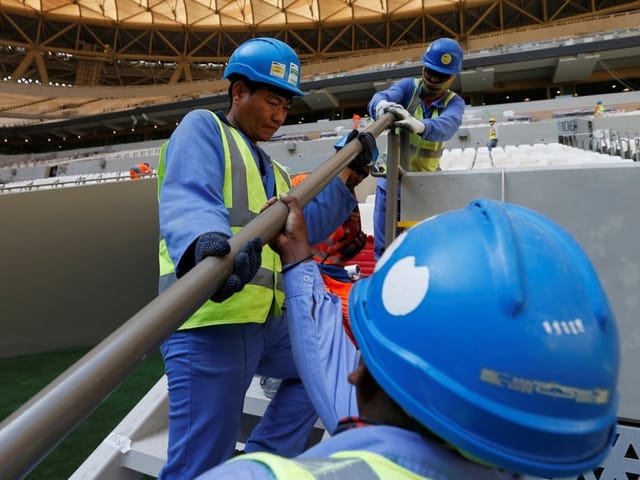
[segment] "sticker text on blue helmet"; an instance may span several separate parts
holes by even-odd
[[[585,389],[561,384],[553,382],[530,379],[513,375],[509,373],[499,372],[491,369],[483,368],[480,373],[480,380],[498,387],[531,395],[542,395],[561,399],[572,400],[578,403],[607,404],[610,400],[610,390],[597,388],[591,389]]]
[[[286,67],[283,63],[272,61],[270,70],[269,75],[277,78],[284,79],[285,75]]]
[[[287,80],[289,84],[296,86],[298,85],[299,71],[298,65],[292,62],[289,67],[289,73],[288,80]]]

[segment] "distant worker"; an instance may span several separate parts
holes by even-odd
[[[600,100],[598,100],[594,108],[594,116],[596,117],[600,116],[605,113],[605,108],[602,101]]]
[[[372,118],[376,119],[387,112],[393,113],[398,120],[393,124],[410,132],[410,146],[409,171],[438,171],[445,142],[452,138],[461,125],[465,106],[464,99],[449,89],[462,68],[463,50],[455,40],[448,38],[440,38],[430,44],[423,55],[423,65],[421,78],[404,78],[394,83],[387,89],[376,93],[369,102],[368,109]],[[380,258],[385,248],[386,179],[380,178],[377,182],[374,211],[374,253],[376,260]]]
[[[355,113],[352,117],[353,128],[356,129],[360,129],[361,127],[361,117],[359,114]]]
[[[490,154],[492,150],[498,145],[498,129],[496,126],[496,118],[489,118],[489,136],[487,146]]]
[[[291,459],[267,453],[242,455],[202,475],[198,480],[265,479],[434,479],[511,480],[531,476],[547,478],[575,477],[601,466],[616,436],[620,350],[615,318],[595,270],[580,246],[559,226],[537,212],[519,206],[486,199],[476,199],[465,208],[437,215],[414,226],[396,239],[379,262],[373,275],[356,282],[349,297],[352,326],[359,350],[344,335],[339,302],[325,290],[316,262],[306,261],[310,252],[302,214],[295,197],[280,197],[290,207],[284,230],[270,242],[285,264],[284,284],[291,342],[297,369],[323,423],[333,436]]]
[[[144,176],[153,174],[154,172],[149,163],[146,162],[135,165],[130,168],[130,179],[137,179]]]

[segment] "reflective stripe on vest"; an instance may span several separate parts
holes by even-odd
[[[240,291],[222,303],[217,303],[207,300],[179,329],[185,329],[211,325],[245,323],[264,323],[273,308],[273,315],[279,315],[284,299],[283,285],[280,273],[281,265],[279,256],[266,244],[262,250],[262,264],[254,278]],[[221,133],[225,164],[223,191],[224,202],[229,212],[229,220],[233,235],[258,215],[267,198],[259,171],[250,148],[242,135],[233,128],[228,126],[212,113]],[[165,240],[160,238],[159,247],[159,265],[160,269],[159,288],[160,294],[177,281],[174,265],[170,258]],[[276,194],[287,191],[291,188],[288,175],[283,167],[272,161],[275,176]],[[158,171],[158,194],[159,196],[166,168],[165,157],[168,141],[161,147]]]
[[[349,451],[337,452],[326,458],[289,459],[265,452],[247,454],[236,457],[230,461],[248,460],[260,463],[268,467],[278,480],[373,480],[377,479],[412,480],[430,480],[429,478],[418,475],[398,465],[381,455],[365,451]]]
[[[444,142],[436,142],[424,140],[420,135],[410,135],[410,144],[409,171],[437,171],[444,147]],[[423,113],[421,97],[422,79],[414,79],[414,91],[410,103],[406,110],[419,120],[423,120]],[[449,90],[444,101],[443,110],[447,106],[451,99],[455,97],[456,93]],[[429,118],[437,118],[440,112],[440,108],[433,108]]]

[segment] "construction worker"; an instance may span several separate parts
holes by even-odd
[[[266,453],[242,455],[206,473],[198,480],[351,478],[364,479],[513,479],[528,475],[547,478],[574,477],[597,467],[604,460],[616,436],[617,381],[620,351],[615,318],[596,273],[581,247],[559,226],[538,213],[520,206],[477,198],[465,208],[437,215],[404,232],[393,242],[370,277],[357,281],[350,294],[351,321],[359,352],[347,338],[341,326],[339,302],[325,290],[316,262],[306,261],[309,250],[302,214],[294,197],[283,197],[290,210],[284,231],[271,242],[288,269],[284,277],[291,341],[300,374],[326,428],[334,435],[292,460]]]
[[[489,138],[487,143],[487,147],[490,154],[492,150],[498,145],[498,130],[496,126],[496,119],[492,117],[489,120]]]
[[[341,225],[324,241],[311,247],[313,258],[319,265],[326,289],[338,297],[342,304],[343,326],[350,339],[355,343],[351,330],[348,309],[348,298],[354,279],[345,268],[347,262],[356,256],[366,245],[367,237],[362,228],[359,208],[357,204],[345,222]],[[273,398],[277,390],[280,380],[267,377],[262,377],[259,383],[266,398]],[[350,141],[357,136],[358,132],[354,129],[350,133],[343,136],[333,145],[337,152]],[[301,173],[292,178],[292,186],[298,185],[308,177],[308,173]],[[372,160],[376,160],[378,153],[376,147]],[[352,194],[356,199],[355,192],[351,188]]]
[[[149,163],[145,162],[132,166],[130,169],[130,179],[137,179],[143,176],[150,175],[154,173],[154,172]]]
[[[343,326],[350,339],[355,343],[351,330],[348,308],[348,298],[354,280],[345,269],[346,264],[363,250],[366,244],[367,236],[362,230],[360,214],[357,204],[351,214],[344,223],[340,226],[324,241],[311,247],[313,258],[318,264],[326,289],[338,297],[342,303]],[[308,174],[300,174],[292,179],[292,184],[296,185],[306,178]],[[342,148],[342,144],[335,149]]]
[[[387,112],[392,112],[398,120],[393,124],[410,132],[410,146],[409,171],[438,171],[445,142],[454,136],[462,122],[465,105],[464,99],[449,89],[462,68],[463,54],[462,48],[455,40],[448,38],[440,38],[431,43],[422,57],[423,65],[421,78],[405,78],[396,82],[387,89],[374,94],[368,105],[369,114],[375,119]],[[385,178],[379,178],[377,182],[374,212],[374,256],[377,261],[385,249],[386,182]]]
[[[254,428],[244,446],[247,452],[264,450],[288,456],[296,455],[303,449],[317,416],[299,379],[292,359],[286,321],[281,314],[284,295],[282,290],[279,257],[258,239],[245,245],[235,262],[233,272],[224,283],[161,347],[168,382],[169,420],[167,460],[160,473],[160,479],[190,479],[232,456],[238,438],[245,394],[255,374],[285,379],[259,424]],[[293,97],[304,95],[300,88],[300,60],[291,47],[275,38],[257,37],[242,43],[231,55],[223,75],[229,82],[230,107],[227,113],[199,109],[188,113],[161,149],[159,168],[160,291],[167,289],[205,257],[226,255],[230,249],[228,239],[259,214],[267,199],[290,189],[290,181],[285,169],[258,146],[258,142],[269,140],[284,122]],[[364,136],[359,138],[363,145],[362,153],[306,207],[310,239],[316,243],[325,238],[350,215],[356,203],[347,185],[367,176],[371,155],[370,141]]]
[[[598,117],[604,114],[605,112],[605,108],[602,101],[600,100],[598,100],[594,108],[594,116],[597,117]]]

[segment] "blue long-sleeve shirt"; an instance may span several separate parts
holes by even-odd
[[[347,375],[356,368],[360,356],[343,330],[340,300],[332,294],[326,292],[317,264],[313,262],[300,264],[284,274],[287,314],[294,359],[301,378],[319,416],[329,431],[333,432],[340,418],[358,414],[354,388],[347,380]],[[467,461],[452,450],[417,433],[392,426],[373,425],[341,432],[305,451],[297,458],[323,458],[340,451],[364,450],[382,455],[399,465],[421,476],[441,480],[467,479],[482,480],[503,480],[517,478],[510,474]],[[269,468],[260,463],[240,458],[216,467],[200,476],[197,480],[274,480],[274,476]]]
[[[449,102],[445,109],[444,102],[446,95],[434,101],[429,105],[421,101],[425,129],[421,136],[425,140],[437,142],[445,142],[453,137],[461,125],[465,107],[464,100],[458,95],[454,96]],[[414,78],[404,78],[392,84],[388,89],[375,93],[368,104],[368,110],[371,117],[375,119],[375,107],[379,101],[384,100],[397,103],[407,108],[411,100],[415,86]],[[434,108],[439,108],[439,116],[435,118],[430,118]]]
[[[182,120],[170,138],[165,157],[165,174],[160,194],[159,220],[161,237],[165,239],[169,253],[174,265],[178,266],[189,248],[200,235],[207,232],[219,232],[231,235],[227,209],[224,204],[223,189],[225,167],[221,133],[210,111],[200,109],[189,112]],[[331,234],[350,214],[355,206],[354,198],[342,181],[336,177],[304,209],[310,243],[319,243]],[[263,185],[268,198],[275,194],[275,175],[270,157],[258,146],[253,145],[254,160],[263,174]],[[328,159],[333,152],[327,152]]]

